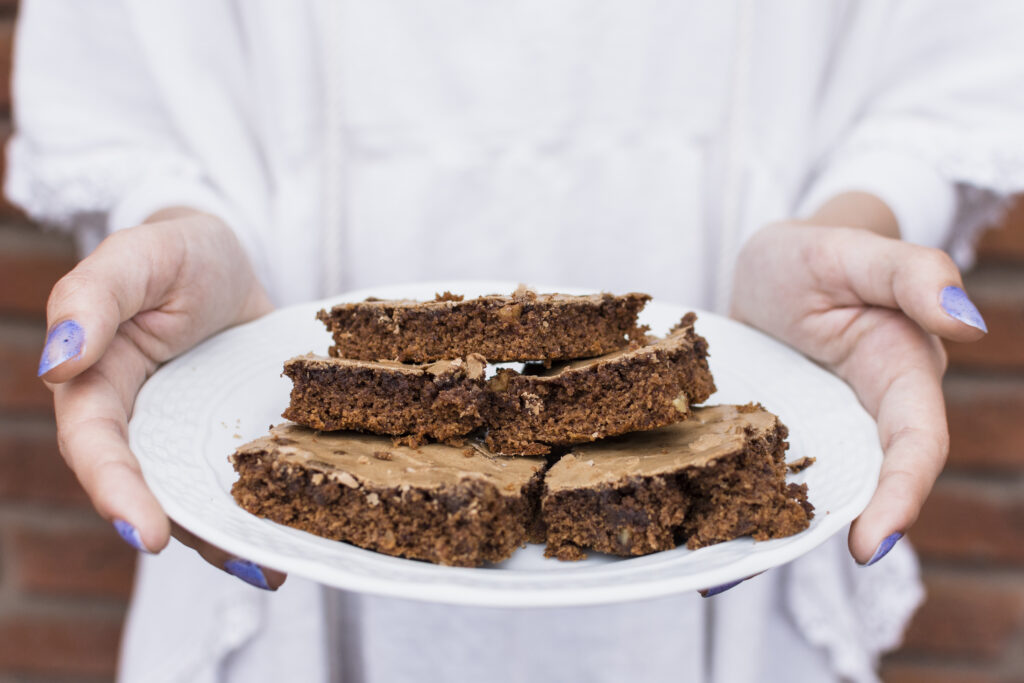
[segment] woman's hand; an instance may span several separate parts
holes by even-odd
[[[913,523],[947,457],[948,435],[941,381],[947,359],[938,337],[963,342],[978,340],[987,331],[979,313],[963,292],[961,276],[949,256],[938,250],[912,245],[862,229],[799,223],[783,223],[767,226],[750,239],[738,257],[731,308],[733,317],[764,330],[827,367],[852,385],[863,405],[876,419],[885,456],[876,493],[849,533],[849,549],[856,560],[865,565],[880,559]]]
[[[235,235],[221,220],[189,209],[167,209],[140,226],[113,234],[53,287],[47,306],[48,333],[38,372],[53,392],[60,450],[101,516],[111,521],[124,539],[142,551],[157,552],[167,545],[173,525],[145,483],[127,441],[127,425],[138,390],[158,366],[226,327],[249,321],[273,309]],[[177,526],[174,535],[213,564],[257,585],[276,588],[284,579],[281,573],[264,571],[207,544]]]

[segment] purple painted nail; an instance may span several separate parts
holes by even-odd
[[[884,538],[869,561],[862,566],[866,567],[874,564],[884,557],[903,536],[903,532],[896,532]]]
[[[48,334],[38,367],[37,376],[41,376],[61,364],[82,354],[85,347],[85,339],[84,330],[75,320],[66,320],[55,326]]]
[[[982,331],[988,332],[987,326],[980,313],[963,289],[955,286],[948,286],[943,289],[940,295],[940,301],[941,305],[948,315],[957,320]]]
[[[126,521],[119,519],[115,519],[112,524],[121,538],[127,543],[137,550],[146,553],[152,553],[142,541],[139,532],[133,525]]]
[[[224,569],[229,573],[255,587],[265,590],[271,590],[260,567],[250,561],[238,558],[234,558],[225,562]]]
[[[735,581],[699,591],[700,595],[705,598],[715,596],[733,588],[746,580],[747,579],[740,579]]]

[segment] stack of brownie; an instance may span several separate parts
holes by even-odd
[[[746,535],[759,539],[789,535],[806,528],[812,513],[804,485],[785,484],[786,427],[758,405],[693,408],[716,390],[707,362],[707,341],[694,331],[695,314],[689,313],[663,338],[650,337],[636,321],[649,296],[642,294],[577,296],[536,293],[522,287],[509,296],[493,295],[467,300],[447,292],[428,302],[371,300],[338,305],[317,315],[334,337],[327,356],[305,355],[286,361],[283,372],[294,382],[285,424],[240,449],[230,458],[240,476],[232,491],[240,506],[275,521],[380,552],[450,565],[475,566],[505,559],[526,542],[547,542],[546,555],[566,559],[582,559],[586,548],[631,557],[684,545],[694,548]],[[523,364],[487,372],[493,363]]]

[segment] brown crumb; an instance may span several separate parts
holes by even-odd
[[[411,434],[404,435],[396,435],[392,436],[392,444],[397,447],[404,446],[412,448],[416,448],[424,443],[425,439],[423,435]]]
[[[435,301],[449,301],[460,302],[464,300],[464,296],[451,293],[451,292],[446,290],[443,294],[435,293]]]
[[[379,460],[389,461],[393,459],[392,453],[388,451],[375,451],[373,454],[374,457]]]
[[[816,462],[816,458],[808,456],[805,456],[798,459],[786,463],[786,467],[790,473],[797,473],[806,469]]]
[[[654,338],[649,334],[650,330],[650,325],[637,325],[628,333],[629,343],[629,348],[634,349],[645,345],[651,342]],[[674,330],[679,327],[678,325],[672,329]]]
[[[462,455],[467,458],[473,457],[475,454],[475,449],[471,448],[466,448],[462,450]]]
[[[516,289],[513,291],[512,296],[514,299],[527,300],[537,300],[537,292],[524,283],[519,283]]]
[[[548,558],[555,558],[561,561],[580,561],[587,558],[587,554],[580,546],[567,542],[555,548],[549,545],[545,548],[544,556]]]

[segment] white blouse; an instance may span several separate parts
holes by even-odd
[[[86,252],[108,231],[131,227],[164,206],[187,205],[219,215],[235,229],[275,302],[284,305],[369,285],[431,279],[503,279],[620,291],[639,290],[691,306],[725,310],[735,253],[750,234],[768,221],[809,214],[832,195],[852,189],[873,192],[893,208],[906,240],[948,248],[964,261],[973,230],[990,218],[1000,199],[1024,186],[1024,2],[952,0],[853,1],[547,2],[276,0],[29,0],[22,6],[16,45],[14,93],[16,132],[8,148],[7,195],[41,222],[74,228]],[[871,569],[856,568],[838,537],[808,556],[707,601],[691,594],[631,605],[540,611],[467,609],[354,596],[324,598],[324,590],[293,576],[277,595],[263,594],[218,573],[178,546],[142,561],[122,655],[122,680],[327,680],[334,668],[360,680],[703,680],[734,683],[768,680],[871,680],[879,652],[894,646],[921,593],[915,561],[906,541]]]

